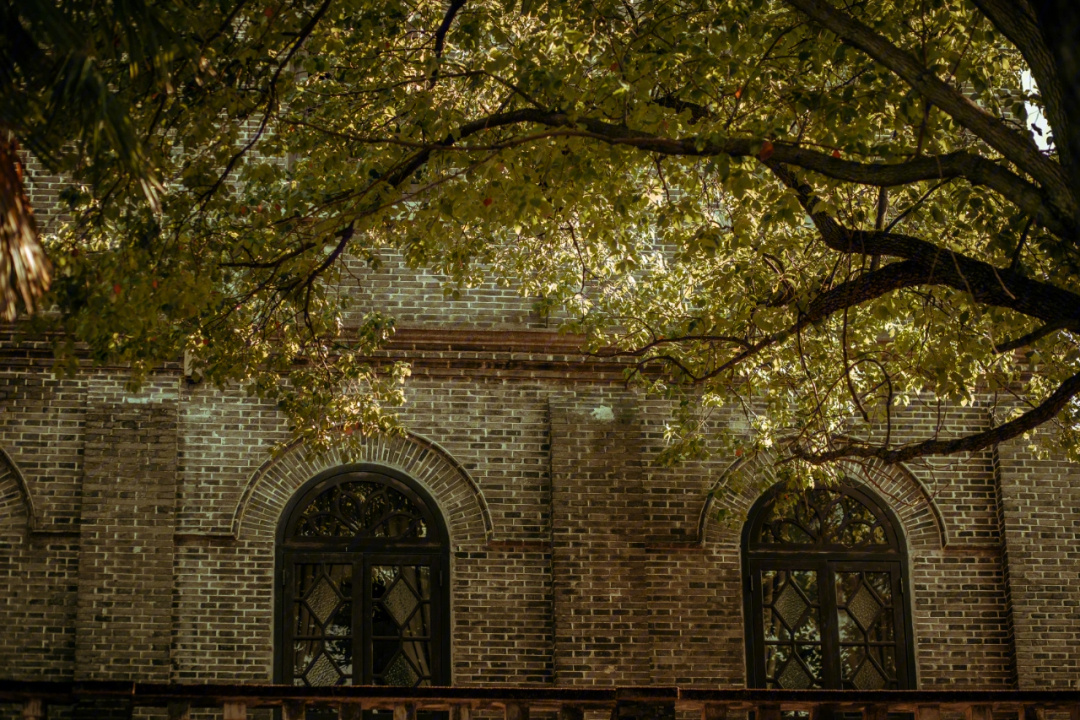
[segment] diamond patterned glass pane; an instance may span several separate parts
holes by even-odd
[[[372,573],[371,584],[372,582],[371,591],[373,598],[380,598],[389,590],[399,574],[399,566],[374,566],[370,569]]]
[[[864,662],[861,668],[856,674],[854,678],[854,684],[857,689],[864,689],[868,690],[875,689],[882,689],[885,685],[885,679],[879,671],[869,662]]]
[[[818,579],[818,573],[815,571],[798,570],[790,572],[790,577],[811,603],[817,603],[818,597],[818,589],[817,585]]]
[[[870,655],[884,671],[888,679],[892,680],[896,678],[895,647],[891,646],[870,647]]]
[[[818,608],[811,608],[802,619],[801,623],[795,630],[795,640],[806,642],[816,642],[821,640],[820,629],[818,621]]]
[[[420,678],[403,654],[399,654],[391,663],[387,668],[382,678],[384,685],[399,687],[411,687],[415,685]]]
[[[768,687],[777,687],[777,676],[780,670],[785,666],[792,654],[792,647],[789,645],[765,645],[765,669]]]
[[[884,609],[868,631],[868,639],[872,642],[893,642],[895,638],[893,610],[889,609]]]
[[[813,677],[818,680],[822,677],[823,671],[823,656],[820,644],[811,644],[803,645],[801,644],[797,646],[797,654]]]
[[[325,627],[327,636],[346,636],[351,634],[352,622],[352,602],[346,599],[339,607]]]
[[[340,597],[325,577],[321,577],[305,600],[306,604],[320,624],[325,624],[338,604]]]
[[[431,665],[433,643],[431,621],[431,568],[427,566],[372,566],[372,622],[374,641],[372,645],[373,672],[376,683],[390,685],[430,685],[434,674]]]
[[[812,685],[813,680],[806,672],[798,661],[793,659],[788,662],[778,679],[778,683],[781,688],[796,689],[804,689],[808,688]]]
[[[846,607],[837,608],[837,614],[841,645],[841,672],[845,687],[861,689],[898,688],[895,661],[894,609],[890,605],[892,577],[890,573],[872,572],[836,572],[836,593],[838,602]],[[891,643],[886,645],[876,643]]]
[[[298,604],[297,607],[295,633],[297,635],[304,636],[318,633],[319,629],[314,616],[303,604]]]
[[[837,612],[839,635],[840,641],[844,643],[861,643],[865,642],[866,638],[863,632],[849,614],[847,610],[839,609]]]
[[[864,662],[867,656],[866,649],[862,646],[843,646],[840,651],[841,659],[841,671],[845,679],[851,679],[855,674]]]
[[[806,688],[810,687],[899,688],[903,679],[898,666],[906,660],[897,627],[904,627],[903,608],[894,604],[893,593],[900,571],[898,536],[889,522],[887,512],[869,489],[843,484],[832,488],[788,491],[779,486],[749,521],[751,532],[744,556],[762,584],[752,583],[755,605],[760,606],[759,631],[754,633],[756,652],[764,654],[764,677],[753,678],[767,687]],[[794,565],[818,570],[783,569],[786,557]],[[824,647],[835,648],[838,657],[824,657]],[[827,580],[834,586],[822,593],[818,583]],[[762,668],[760,654],[753,667]],[[849,569],[861,566],[875,571]]]
[[[352,681],[353,666],[352,659],[354,645],[351,595],[353,564],[298,563],[293,566],[295,596],[293,621],[293,652],[292,683],[300,685],[334,685]]]
[[[866,581],[879,597],[887,604],[891,604],[892,598],[891,573],[869,572],[864,574]]]
[[[430,678],[432,675],[430,652],[430,643],[422,641],[415,641],[403,643],[403,652],[412,665],[419,673],[422,678]]]
[[[336,685],[340,679],[340,675],[331,661],[325,654],[321,654],[305,675],[308,684],[312,686],[323,686]]]
[[[372,671],[376,674],[383,674],[399,648],[399,641],[395,640],[377,640],[372,642]]]
[[[408,485],[376,471],[351,471],[319,484],[288,518],[285,551],[289,584],[286,588],[281,626],[288,644],[283,650],[289,657],[287,681],[303,685],[375,682],[412,686],[445,681],[437,671],[440,643],[433,626],[440,626],[442,611],[432,597],[432,568],[427,564],[401,565],[389,561],[390,553],[415,554],[405,546],[414,544],[417,554],[436,560],[430,535],[432,510]],[[358,617],[360,599],[370,616]],[[371,637],[361,636],[361,629],[374,629]],[[320,563],[315,553],[328,553]]]
[[[429,636],[431,625],[430,616],[431,608],[430,603],[424,603],[419,612],[414,613],[403,630],[403,636],[411,638],[425,638]]]
[[[404,626],[418,604],[418,600],[413,592],[404,581],[399,581],[381,601],[399,626]]]
[[[325,654],[332,660],[334,664],[347,678],[351,678],[353,672],[352,661],[353,648],[351,640],[330,640],[325,643]]]
[[[768,641],[787,642],[791,640],[791,635],[780,619],[777,613],[769,608],[764,608],[764,639]]]
[[[852,595],[858,590],[861,585],[861,573],[842,572],[836,574],[836,598],[839,605],[846,606]]]
[[[304,685],[305,683],[303,676],[317,654],[321,648],[321,642],[316,640],[310,640],[306,641],[296,641],[293,645],[293,655],[294,659],[293,676],[295,685]]]
[[[864,629],[871,626],[881,607],[880,603],[875,599],[865,586],[861,586],[848,603],[848,610]]]
[[[792,628],[797,627],[801,618],[807,607],[806,603],[797,591],[791,584],[787,584],[776,600],[774,606],[779,615],[788,626]]]
[[[398,627],[391,615],[381,603],[375,603],[372,608],[372,632],[374,637],[396,636],[398,632]]]

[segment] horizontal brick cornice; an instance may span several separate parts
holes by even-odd
[[[411,363],[414,375],[429,377],[484,377],[506,379],[540,379],[606,383],[622,382],[628,362],[624,359],[599,357],[582,350],[584,337],[554,332],[506,329],[458,329],[407,327],[398,329],[386,343],[383,350],[367,359],[376,364],[401,361]],[[0,332],[0,362],[6,367],[51,369],[54,360],[52,348],[54,337],[46,335],[18,338],[9,325],[6,332]],[[183,373],[183,363],[179,360],[160,367],[159,372]],[[77,354],[85,369],[93,367],[88,350],[76,349]],[[104,369],[124,369],[112,366],[95,366]]]

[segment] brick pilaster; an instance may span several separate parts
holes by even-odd
[[[177,455],[177,413],[175,403],[100,405],[87,410],[78,595],[76,654],[76,679],[168,681],[171,634]]]

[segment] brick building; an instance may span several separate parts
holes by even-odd
[[[851,467],[844,498],[821,495],[820,528],[800,510],[768,504],[771,458],[724,457],[670,469],[655,464],[667,411],[663,403],[624,389],[620,365],[583,356],[512,290],[483,286],[457,301],[444,298],[439,280],[389,261],[377,272],[361,268],[356,312],[377,307],[396,316],[399,328],[385,355],[413,362],[404,437],[369,440],[359,455],[311,458],[301,445],[273,458],[268,450],[288,434],[275,406],[186,379],[180,366],[161,368],[140,394],[125,393],[123,368],[87,368],[76,379],[53,376],[47,343],[7,337],[0,374],[0,680],[137,680],[159,682],[354,682],[562,686],[669,685],[727,688],[763,685],[996,689],[1075,688],[1080,684],[1080,467],[1032,458],[1021,443],[916,467]],[[986,425],[984,409],[951,409],[945,425],[963,429]],[[940,419],[917,406],[906,415],[913,438]],[[717,432],[738,434],[745,428],[734,414],[717,417]],[[830,507],[844,516],[829,530]],[[759,524],[743,532],[748,512]]]
[[[8,679],[136,679],[163,682],[338,682],[342,672],[312,660],[334,632],[355,644],[337,654],[379,683],[429,680],[464,685],[498,684],[742,686],[746,684],[829,684],[782,673],[793,647],[768,650],[774,668],[761,676],[745,618],[773,608],[806,644],[843,614],[843,599],[810,596],[840,581],[831,575],[800,595],[823,628],[802,629],[774,564],[751,567],[741,520],[771,482],[768,459],[721,458],[668,470],[653,463],[666,413],[662,404],[623,389],[620,367],[576,355],[572,339],[555,335],[512,292],[486,287],[459,301],[443,299],[436,278],[406,274],[392,264],[368,277],[366,302],[392,311],[402,327],[386,354],[413,361],[405,438],[371,439],[360,456],[309,458],[301,446],[272,459],[267,450],[287,435],[278,411],[239,392],[222,392],[184,378],[180,367],[163,368],[139,395],[126,394],[122,369],[90,368],[73,380],[50,373],[47,347],[22,339],[4,345],[0,447],[0,677]],[[851,468],[851,481],[894,535],[899,584],[875,600],[895,606],[897,633],[909,635],[909,678],[861,679],[873,686],[1004,688],[1075,687],[1078,671],[1080,472],[1065,462],[1037,461],[1015,442],[989,453],[916,468]],[[401,523],[419,512],[424,531],[383,532],[324,546],[289,525],[288,513],[310,513],[315,479],[360,503],[381,482],[395,501]],[[360,627],[324,625],[360,585],[355,600],[397,616],[423,603],[423,630],[400,630],[398,644],[409,666],[370,656]],[[324,637],[285,655],[283,632],[302,637],[295,614],[312,612]],[[377,573],[411,577],[406,605],[378,598],[389,586]],[[828,664],[837,647],[799,648],[805,670]],[[973,428],[986,418],[971,408],[955,411],[948,421]],[[741,432],[733,416],[719,419],[720,432]],[[434,638],[430,647],[403,639],[412,631]],[[929,419],[915,410],[909,416],[911,433]],[[732,520],[718,521],[720,507],[730,508]],[[774,586],[754,589],[753,576]]]

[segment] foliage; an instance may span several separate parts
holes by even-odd
[[[388,247],[466,287],[493,273],[566,313],[565,330],[584,333],[594,353],[633,358],[629,382],[683,399],[670,427],[670,458],[699,456],[710,410],[735,403],[751,422],[751,447],[770,447],[795,468],[860,457],[892,462],[981,449],[1052,422],[1056,440],[1077,455],[1080,377],[1079,147],[1068,33],[1076,30],[1076,9],[1020,0],[905,0],[835,5],[825,0],[460,0],[451,3],[406,0],[168,5],[171,50],[162,61],[109,51],[105,25],[97,32],[95,56],[162,188],[156,193],[119,145],[75,155],[93,162],[69,164],[71,222],[48,243],[57,274],[50,297],[61,312],[38,319],[89,345],[98,360],[130,362],[139,374],[185,350],[210,381],[248,380],[253,391],[281,398],[298,431],[318,447],[349,440],[341,428],[389,429],[407,368],[379,369],[362,361],[392,329],[390,319],[372,315],[359,330],[342,325],[344,257],[375,259]],[[989,430],[918,437],[898,430],[905,405],[930,398],[986,409]],[[1051,135],[1040,149],[1028,113],[1044,113]],[[76,117],[62,138],[78,137],[88,120]],[[1041,91],[1025,90],[1027,72]]]

